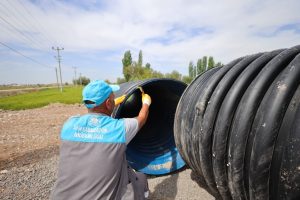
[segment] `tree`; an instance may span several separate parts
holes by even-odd
[[[191,77],[187,76],[183,76],[182,79],[183,82],[187,84],[191,83],[191,82],[193,79]]]
[[[142,50],[140,50],[139,53],[138,62],[138,66],[142,67],[143,63],[143,59]]]
[[[154,77],[152,76],[153,70],[150,68],[144,67],[142,68],[143,74],[143,79],[148,79]]]
[[[164,76],[161,72],[153,70],[152,73],[152,77],[150,78],[163,78]]]
[[[176,79],[180,80],[182,79],[182,75],[177,71],[175,71],[175,70],[170,73],[164,74],[151,68],[150,62],[145,64],[147,65],[143,66],[143,59],[142,50],[140,50],[139,53],[139,57],[137,62],[132,60],[131,54],[129,50],[124,53],[124,58],[122,59],[123,67],[123,71],[124,79],[122,78],[118,78],[117,81],[118,84],[130,81],[134,81],[152,78],[164,78],[164,77]],[[196,67],[195,67],[192,62],[192,76],[191,80],[195,77],[196,71],[195,73]]]
[[[129,81],[131,77],[129,76],[131,76],[130,73],[132,71],[131,69],[127,69],[132,65],[132,58],[130,50],[126,51],[124,54],[124,58],[122,59],[123,67],[123,74],[126,81]]]
[[[178,71],[174,70],[170,73],[165,74],[165,78],[169,78],[179,80],[183,79],[182,78],[182,76]]]
[[[189,77],[194,78],[194,65],[192,61],[190,61],[189,66],[188,70],[189,68]]]
[[[219,62],[214,66],[217,67],[222,67],[224,65],[220,62]]]
[[[205,69],[203,67],[202,59],[198,59],[197,64],[197,75],[198,75],[205,71]]]
[[[210,69],[214,67],[215,67],[215,65],[214,58],[211,56],[209,56],[208,63],[208,69]]]
[[[127,81],[123,78],[117,78],[117,84],[121,84],[126,82]]]
[[[84,76],[82,76],[77,79],[73,79],[73,84],[76,85],[74,84],[80,85],[84,85],[84,86],[88,84],[89,82],[90,84],[90,79]]]
[[[131,65],[132,63],[132,58],[130,50],[126,51],[124,54],[124,58],[122,59],[123,67],[126,67]]]
[[[86,85],[90,83],[90,79],[86,77],[82,76],[81,79],[81,84],[85,86]]]
[[[189,66],[188,68],[189,72],[189,76],[187,76],[191,78],[191,80],[190,80],[186,77],[182,77],[182,79],[185,83],[189,83],[190,82],[198,75],[204,72],[209,69],[213,68],[214,67],[221,67],[224,65],[220,62],[219,61],[216,65],[214,59],[212,56],[203,56],[202,59],[198,59],[197,61],[197,65],[195,66],[194,66],[192,61],[189,62]]]
[[[207,56],[203,56],[202,61],[202,65],[205,70],[207,70]]]
[[[145,67],[149,69],[150,69],[151,66],[150,63],[146,63],[146,66]]]

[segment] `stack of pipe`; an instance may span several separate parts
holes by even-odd
[[[289,49],[283,49],[246,56],[235,60],[225,66],[211,69],[200,75],[190,84],[184,92],[178,104],[174,125],[175,143],[183,159],[198,177],[204,179],[210,193],[217,198],[228,199],[295,199],[300,197],[300,46],[296,46]]]

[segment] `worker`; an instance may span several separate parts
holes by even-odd
[[[142,106],[137,117],[133,118],[115,119],[111,117],[113,111],[115,106],[114,97],[114,92],[118,90],[120,86],[114,85],[110,85],[101,80],[97,80],[88,84],[83,90],[83,102],[89,111],[86,115],[70,117],[61,130],[61,137],[60,156],[58,168],[58,177],[51,195],[51,199],[58,200],[63,199],[78,200],[84,199],[88,200],[101,199],[117,199],[128,199],[132,200],[139,199],[145,199],[149,194],[148,183],[145,175],[139,172],[134,171],[128,164],[125,153],[127,144],[132,140],[138,131],[146,122],[148,115],[151,102],[151,98],[148,94],[142,93]]]

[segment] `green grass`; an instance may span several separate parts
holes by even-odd
[[[63,89],[65,90],[61,93],[57,88],[49,89],[44,89],[39,91],[23,94],[21,94],[13,96],[4,97],[0,98],[0,109],[9,110],[16,110],[29,109],[41,107],[45,106],[51,103],[62,103],[69,104],[80,103],[82,99],[81,93],[82,91],[82,87],[68,87]]]

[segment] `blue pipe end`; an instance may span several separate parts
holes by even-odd
[[[146,157],[143,155],[135,153],[132,150],[128,149],[127,152],[127,160],[131,167],[143,173],[151,175],[160,175],[167,174],[180,169],[185,166],[185,163],[179,153],[177,149],[178,148],[173,148],[173,149],[166,153],[160,156],[154,157]]]

